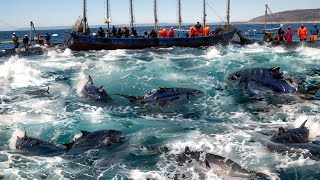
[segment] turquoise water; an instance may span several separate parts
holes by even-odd
[[[317,116],[319,112],[319,100],[303,100],[297,96],[275,94],[270,97],[256,100],[227,89],[227,85],[224,80],[227,75],[243,68],[280,66],[284,76],[304,80],[308,83],[320,82],[319,75],[309,75],[320,68],[320,50],[305,47],[289,50],[279,47],[272,48],[256,45],[244,46],[231,45],[211,47],[204,49],[183,48],[100,51],[76,52],[69,50],[53,50],[44,55],[23,57],[14,56],[0,58],[0,71],[0,175],[4,175],[6,179],[132,179],[172,179],[174,174],[183,172],[189,174],[189,179],[199,179],[199,174],[204,173],[208,179],[220,179],[211,170],[198,168],[197,164],[178,166],[175,158],[187,145],[191,149],[220,155],[231,159],[249,170],[267,172],[282,179],[318,179],[320,162],[298,155],[281,154],[269,151],[263,142],[281,126],[297,127],[307,118],[311,139],[316,139],[320,134],[320,124]],[[23,135],[25,129],[28,135],[58,144],[70,142],[80,134],[80,130],[92,131],[104,129],[122,130],[125,137],[124,143],[105,150],[92,149],[82,154],[52,157],[43,157],[18,155],[13,153],[16,137]],[[205,96],[197,100],[183,104],[160,108],[135,105],[113,94],[141,95],[159,87],[187,87],[205,91]],[[81,89],[86,82],[88,74],[92,76],[94,83],[98,86],[103,85],[115,100],[110,103],[90,102],[81,97]],[[27,95],[27,91],[40,89],[50,86],[50,95],[46,96]],[[165,146],[170,150],[166,154],[162,151]]]

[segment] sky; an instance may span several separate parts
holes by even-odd
[[[32,0],[28,1],[24,0],[1,0],[0,11],[0,30],[15,30],[19,28],[24,28],[29,27],[29,22],[33,21],[36,27],[69,26],[73,25],[79,15],[81,17],[83,10],[83,0]],[[253,18],[264,14],[266,3],[274,13],[282,11],[298,9],[311,9],[320,8],[320,0],[235,0],[231,0],[230,22],[248,21]],[[194,23],[198,21],[202,22],[202,0],[181,0],[182,8],[182,21],[185,23]],[[106,16],[106,7],[105,0],[87,0],[87,16],[89,25],[102,25]],[[140,24],[153,23],[153,0],[134,0],[134,6],[135,23]],[[160,23],[177,23],[177,0],[158,0],[158,19]],[[110,0],[112,24],[129,24],[129,0]],[[221,22],[220,17],[225,21],[226,13],[226,0],[207,0],[207,22]]]

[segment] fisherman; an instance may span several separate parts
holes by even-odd
[[[103,27],[99,27],[98,34],[99,37],[105,37],[105,31],[101,28]]]
[[[198,21],[196,25],[193,26],[195,27],[197,31],[200,29],[201,25]]]
[[[306,27],[302,24],[300,28],[298,29],[297,34],[300,39],[300,41],[306,41],[307,35],[308,35],[308,31]]]
[[[311,29],[311,34],[310,41],[316,41],[318,37],[319,33],[319,27],[318,29],[317,24],[314,24],[312,31]]]
[[[18,37],[15,32],[14,32],[12,36],[12,40],[14,44],[14,48],[18,48],[19,46]]]
[[[44,37],[45,41],[46,46],[47,45],[51,45],[51,40],[50,42],[51,36],[47,33],[49,32],[46,32]]]
[[[119,26],[116,34],[117,39],[118,38],[121,38],[123,33],[122,34],[122,30]]]
[[[137,33],[134,27],[132,27],[131,30],[131,37],[133,38],[137,37]]]
[[[148,32],[146,29],[143,34],[142,38],[148,38],[149,37]]]
[[[288,28],[284,36],[287,42],[290,43],[292,42],[292,37],[294,33],[294,31],[293,31],[291,26],[288,26]]]
[[[26,52],[27,50],[28,52],[29,46],[29,39],[27,35],[25,35],[23,39],[23,44]]]
[[[165,28],[160,28],[160,31],[157,33],[161,36],[159,37],[166,38],[167,37],[167,33]]]
[[[150,38],[157,38],[157,34],[155,30],[153,29],[152,29],[149,35]]]
[[[126,26],[125,28],[124,26],[123,33],[124,37],[127,38],[129,37],[129,31]]]
[[[117,33],[117,28],[116,30],[115,26],[113,26],[111,31],[111,35],[112,37],[116,37]]]
[[[197,30],[196,30],[195,26],[191,26],[190,29],[190,37],[195,37],[195,34]]]
[[[204,30],[202,26],[201,26],[198,31],[200,36],[202,36],[203,38],[204,34]]]
[[[36,42],[36,44],[43,45],[44,43],[44,42],[41,35],[39,34],[41,33],[37,33],[34,39]]]
[[[283,24],[280,24],[280,28],[278,30],[278,35],[277,40],[281,42],[282,41],[284,41],[284,35],[285,33],[283,29]]]
[[[222,32],[222,28],[220,24],[214,31],[214,34],[220,34]]]
[[[174,32],[173,27],[171,27],[168,33],[168,37],[171,38],[175,37],[174,36]]]
[[[210,30],[210,28],[207,24],[206,27],[204,29],[204,36],[209,36]]]

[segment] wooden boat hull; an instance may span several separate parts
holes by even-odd
[[[195,47],[208,46],[218,44],[227,45],[231,41],[234,36],[236,31],[232,29],[232,31],[225,33],[216,35],[212,35],[205,37],[183,38],[104,38],[82,35],[75,33],[71,33],[71,40],[68,45],[70,49],[78,51],[84,50],[101,50],[130,49],[139,49],[155,47],[171,47],[175,46],[186,47]]]

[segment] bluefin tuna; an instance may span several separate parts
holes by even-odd
[[[283,77],[283,73],[281,72],[280,71],[280,67],[274,67],[270,69],[266,68],[258,68],[244,69],[231,74],[226,78],[227,83],[230,87],[238,89],[247,89],[253,92],[257,89],[262,88],[270,89],[271,90],[276,92],[287,93],[294,93],[298,92],[298,85],[294,83]]]
[[[64,144],[67,148],[67,150],[79,148],[85,148],[83,149],[90,148],[101,148],[110,146],[113,143],[119,142],[119,141],[122,136],[122,132],[117,130],[101,130],[92,132],[86,131],[81,131],[82,135],[82,136],[76,139],[70,143],[66,144]]]
[[[203,152],[197,151],[190,151],[189,147],[186,147],[184,153],[178,155],[177,162],[178,160],[179,166],[180,166],[187,162],[188,163],[192,162],[192,160],[194,160],[200,164],[211,170],[217,175],[221,178],[223,179],[230,180],[228,179],[237,180],[250,179],[262,177],[266,178],[271,179],[271,176],[261,172],[249,171],[242,167],[238,164],[231,160],[215,154],[207,153],[205,155],[204,162],[200,160],[200,157]],[[185,174],[176,174],[174,178],[175,179],[180,179],[184,177],[187,178]],[[201,177],[204,178],[206,177]]]
[[[82,95],[87,99],[97,101],[101,101],[108,102],[112,101],[112,99],[109,95],[105,90],[103,86],[99,87],[99,88],[95,86],[91,77],[90,75],[88,78],[88,82],[86,83],[81,91]]]
[[[116,94],[126,98],[132,102],[138,103],[141,104],[159,104],[160,106],[164,106],[170,103],[184,103],[190,101],[192,101],[204,95],[204,92],[199,90],[188,88],[174,88],[160,87],[159,89],[155,89],[150,92],[147,93],[143,96],[132,96],[120,94]]]
[[[22,155],[23,154],[34,156],[51,156],[62,155],[65,151],[65,149],[61,147],[59,147],[49,142],[38,139],[32,137],[28,137],[25,132],[25,134],[24,137],[17,137],[16,144],[16,149],[22,151]]]
[[[271,138],[271,141],[278,143],[305,143],[309,141],[309,130],[305,125],[307,121],[307,119],[304,123],[303,122],[299,128],[287,129],[286,129],[282,127],[279,128],[277,133]]]

